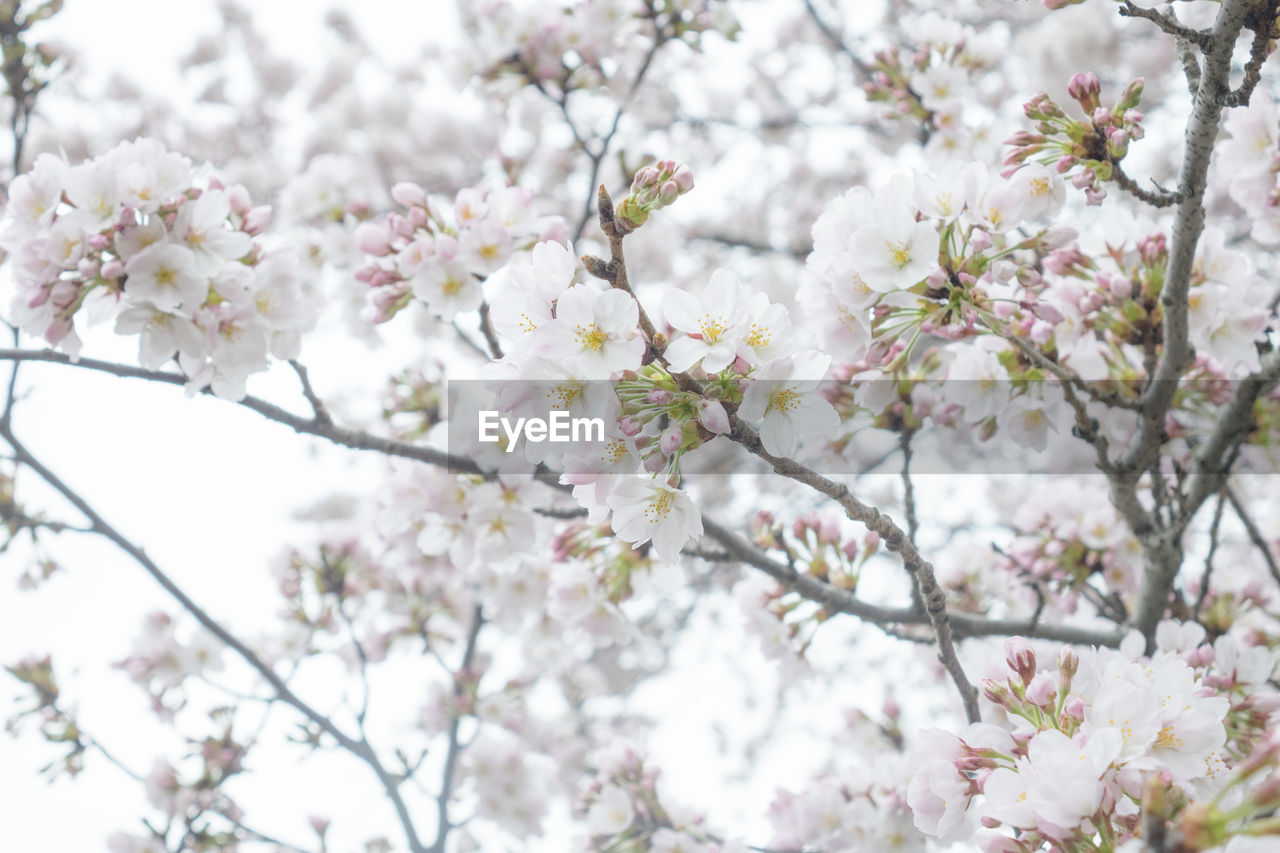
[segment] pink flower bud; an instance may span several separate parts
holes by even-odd
[[[1042,234],[1040,241],[1042,245],[1050,250],[1060,248],[1076,240],[1078,236],[1078,231],[1068,226],[1051,226]]]
[[[105,249],[111,244],[111,238],[105,234],[97,233],[89,237],[88,242],[91,249],[98,251]]]
[[[633,437],[639,434],[644,425],[637,419],[630,416],[622,417],[618,422],[618,426],[623,435],[629,437]]]
[[[78,283],[65,280],[60,280],[55,282],[49,290],[49,300],[60,309],[65,309],[75,301],[79,293],[79,287]]]
[[[669,180],[662,184],[658,192],[658,202],[662,205],[670,205],[675,201],[679,194],[679,186],[673,181]]]
[[[1086,113],[1096,110],[1099,106],[1099,98],[1101,87],[1098,78],[1091,72],[1073,74],[1068,84],[1068,94],[1079,103]]]
[[[1035,653],[1025,638],[1015,636],[1005,640],[1004,647],[1007,664],[1012,671],[1019,676],[1025,686],[1036,676],[1037,662]]]
[[[1064,320],[1064,316],[1055,306],[1050,303],[1044,302],[1034,302],[1031,307],[1033,314],[1046,322],[1056,325]]]
[[[690,168],[686,165],[682,165],[677,168],[671,179],[677,184],[680,194],[688,193],[694,186],[694,174]]]
[[[384,226],[374,223],[362,223],[355,231],[355,241],[360,250],[368,254],[380,257],[385,256],[391,252],[391,236]]]
[[[1043,672],[1035,675],[1028,686],[1026,693],[1027,699],[1036,705],[1043,707],[1048,706],[1056,696],[1057,688],[1055,673]]]
[[[103,264],[99,274],[104,279],[112,279],[119,278],[124,272],[125,267],[123,262],[117,259],[113,259]]]
[[[719,435],[727,434],[731,429],[728,416],[722,404],[718,401],[703,398],[698,401],[698,419],[704,428],[713,433]]]
[[[659,449],[664,455],[669,457],[679,449],[682,443],[683,437],[682,431],[679,426],[672,425],[661,434],[659,441]]]
[[[387,216],[387,222],[392,233],[401,237],[411,238],[415,230],[413,224],[404,216],[398,213],[392,213]]]
[[[1049,343],[1053,336],[1054,330],[1053,325],[1042,320],[1035,320],[1031,327],[1029,335],[1033,341],[1039,345],[1043,346]]]
[[[408,182],[398,182],[391,189],[391,196],[395,202],[407,208],[420,207],[425,208],[427,203],[427,196],[425,192],[419,185]]]
[[[44,334],[45,340],[51,344],[57,344],[72,332],[73,324],[71,317],[56,317],[53,321],[47,328]]]
[[[100,268],[100,262],[90,258],[83,258],[78,263],[77,270],[82,277],[88,279],[95,278]]]
[[[1078,671],[1080,662],[1079,656],[1069,647],[1064,646],[1059,652],[1057,664],[1059,672],[1064,680],[1069,681],[1073,678]]]
[[[1013,700],[1013,696],[1006,685],[993,679],[987,678],[982,680],[981,685],[984,697],[989,701],[998,706],[1009,707]]]
[[[666,460],[662,454],[655,453],[648,456],[644,459],[643,466],[644,470],[648,473],[657,473],[663,469],[666,465]]]
[[[975,228],[971,233],[969,239],[969,243],[972,249],[976,252],[982,252],[989,248],[992,244],[990,235],[984,230]]]
[[[268,204],[250,209],[244,216],[242,230],[251,235],[257,235],[265,231],[271,222],[272,214],[272,208]]]
[[[671,392],[664,389],[659,388],[650,391],[645,398],[647,402],[656,405],[664,405],[670,402],[672,398]]]
[[[657,169],[652,166],[647,166],[636,172],[632,184],[632,191],[637,191],[657,185],[659,178],[659,173]]]

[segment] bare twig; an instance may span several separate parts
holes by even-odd
[[[803,0],[804,5],[807,13],[821,33],[836,49],[847,57],[864,81],[871,81],[872,74],[871,69],[867,64],[820,15],[811,0]]]
[[[1271,52],[1270,42],[1275,35],[1275,22],[1279,0],[1268,0],[1264,8],[1260,10],[1254,23],[1254,36],[1250,50],[1250,57],[1245,66],[1242,80],[1238,87],[1229,94],[1226,101],[1228,107],[1247,106],[1254,90],[1260,81],[1262,68]]]
[[[1280,585],[1280,569],[1275,556],[1257,524],[1234,490],[1227,487],[1224,491],[1234,511],[1246,530],[1252,542],[1262,557],[1273,579]]]
[[[457,759],[461,748],[459,737],[462,714],[457,711],[463,697],[463,680],[470,678],[479,633],[485,621],[481,605],[476,605],[473,611],[461,665],[454,677],[454,711],[449,726],[447,750],[442,775],[441,786],[437,796],[437,834],[434,842],[429,849],[429,853],[444,853],[449,833],[454,826],[449,817],[449,803],[455,779]]]
[[[301,384],[303,393],[312,409],[314,421],[319,425],[332,425],[333,421],[325,405],[312,386],[307,369],[299,362],[295,360],[290,360],[290,364],[297,374]]]
[[[1111,159],[1112,174],[1119,186],[1139,200],[1147,204],[1158,208],[1175,205],[1183,200],[1182,193],[1168,191],[1156,186],[1154,190],[1148,190],[1143,188],[1124,171],[1119,160]]]
[[[1209,546],[1202,575],[1200,581],[1200,589],[1192,611],[1192,619],[1198,620],[1204,603],[1207,597],[1219,543],[1220,527],[1228,492],[1225,488],[1219,491],[1219,496],[1209,531]]]
[[[1120,16],[1142,18],[1152,22],[1161,30],[1168,34],[1187,41],[1199,47],[1203,50],[1208,50],[1212,42],[1212,35],[1208,32],[1193,29],[1182,24],[1171,14],[1164,14],[1155,10],[1135,6],[1129,0],[1125,0],[1124,5],[1118,10]]]

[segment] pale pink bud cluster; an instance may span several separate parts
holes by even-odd
[[[640,169],[634,175],[629,194],[616,208],[617,217],[635,229],[644,224],[651,213],[672,204],[680,196],[690,191],[694,185],[693,171],[686,165],[678,164],[672,160],[663,160]]]
[[[16,291],[12,317],[26,330],[75,355],[82,345],[74,323],[77,316],[115,317],[117,333],[139,335],[139,359],[146,368],[157,368],[176,357],[189,379],[189,392],[209,386],[220,396],[240,399],[247,375],[267,369],[270,355],[284,359],[296,357],[301,335],[315,324],[316,310],[302,292],[295,256],[254,240],[270,225],[270,207],[253,205],[246,188],[199,176],[190,161],[149,139],[123,143],[104,155],[74,166],[51,154],[42,155],[30,172],[14,180],[0,231],[0,243],[12,256]]]

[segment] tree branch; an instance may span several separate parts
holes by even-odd
[[[1273,579],[1280,585],[1280,569],[1275,556],[1257,524],[1234,490],[1228,487],[1224,490],[1228,500],[1237,516],[1245,528],[1251,540],[1261,555]]]
[[[457,759],[461,749],[459,735],[462,714],[457,710],[463,695],[462,679],[467,678],[474,659],[478,636],[485,621],[481,605],[475,605],[473,612],[461,665],[454,677],[454,712],[451,719],[448,734],[448,742],[440,789],[437,798],[437,818],[438,822],[436,839],[429,849],[429,853],[445,853],[447,837],[453,826],[449,816],[449,801],[454,783]]]
[[[1121,16],[1128,17],[1142,18],[1152,22],[1163,32],[1186,41],[1199,47],[1203,50],[1208,50],[1212,42],[1212,36],[1210,32],[1196,30],[1180,23],[1171,13],[1165,14],[1152,9],[1143,8],[1135,6],[1128,0],[1124,0],[1124,4],[1118,11]]]

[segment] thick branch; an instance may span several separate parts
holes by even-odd
[[[1203,65],[1203,70],[1185,135],[1184,155],[1178,190],[1182,200],[1176,208],[1168,266],[1161,299],[1163,314],[1163,351],[1142,398],[1142,416],[1137,440],[1116,464],[1118,468],[1139,472],[1149,468],[1162,440],[1165,415],[1172,401],[1177,381],[1192,359],[1188,328],[1188,296],[1196,247],[1205,223],[1204,196],[1209,165],[1228,91],[1228,78],[1235,41],[1242,28],[1248,5],[1247,0],[1224,0],[1214,25]]]

